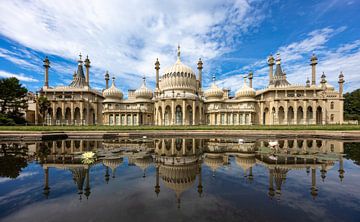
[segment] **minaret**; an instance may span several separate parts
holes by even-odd
[[[316,54],[313,54],[310,61],[311,61],[310,65],[312,66],[312,77],[311,86],[316,86],[316,65],[318,64],[318,60],[316,56],[314,55]]]
[[[198,187],[197,187],[198,189],[199,197],[203,196],[202,195],[203,190],[202,181],[202,168],[200,164],[199,167],[199,174],[198,179],[199,179],[198,183]]]
[[[110,88],[109,87],[109,84],[110,76],[108,72],[109,71],[106,71],[105,78],[106,85],[106,89]]]
[[[156,89],[159,89],[159,77],[160,63],[157,57],[155,64],[156,76]]]
[[[318,192],[318,189],[316,187],[316,168],[312,168],[311,170],[312,178],[311,176],[312,180],[311,193],[311,194],[313,198],[314,200],[318,194],[317,190]]]
[[[252,88],[253,88],[252,79],[253,81],[253,72],[249,72],[248,76],[249,82],[249,87]]]
[[[49,86],[48,77],[48,73],[50,66],[50,62],[47,56],[46,56],[44,60],[43,61],[43,65],[45,69],[45,76],[44,83],[44,87],[48,88]]]
[[[275,193],[274,190],[275,192],[274,188],[273,183],[274,185],[274,178],[273,173],[274,175],[274,169],[269,169],[269,190],[268,194],[270,197],[270,198],[274,197]]]
[[[323,89],[327,88],[326,87],[326,84],[327,82],[325,73],[323,72],[321,76],[321,82],[320,82]]]
[[[45,168],[44,169],[45,181],[43,194],[44,194],[47,200],[48,197],[50,192],[49,181],[49,168],[47,167]]]
[[[91,66],[90,65],[91,62],[90,61],[87,55],[86,58],[84,62],[85,63],[86,71],[85,84],[88,88],[90,86],[89,83],[89,70]]]
[[[105,180],[108,185],[110,177],[109,172],[109,168],[110,167],[106,166],[105,179]]]
[[[269,71],[269,85],[272,85],[273,83],[273,65],[275,64],[274,60],[275,61],[273,56],[271,54],[268,59]]]
[[[199,87],[200,90],[202,87],[202,75],[203,63],[200,57],[197,64],[198,73]]]
[[[159,171],[160,165],[157,165],[156,168],[156,184],[154,188],[155,188],[155,192],[157,196],[158,196],[160,192],[159,177]]]
[[[342,99],[343,95],[343,86],[344,82],[345,82],[343,73],[341,72],[340,71],[339,79],[338,84],[339,82],[339,95]]]
[[[88,200],[90,193],[91,195],[90,180],[90,172],[89,174],[90,168],[88,167],[86,171],[86,185],[84,194]]]
[[[338,173],[339,171],[339,177],[341,182],[343,181],[344,177],[345,170],[344,169],[343,157],[341,155],[340,157],[339,164],[339,168]]]

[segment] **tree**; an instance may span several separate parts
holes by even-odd
[[[350,160],[354,161],[355,164],[360,165],[360,143],[344,143],[344,154],[346,154],[346,159],[350,159]]]
[[[344,99],[345,97],[344,104],[344,109],[345,119],[358,120],[360,121],[360,89],[358,89],[354,91],[353,92],[344,94]]]
[[[27,102],[26,98],[28,90],[24,87],[22,85],[16,77],[12,77],[10,78],[6,78],[0,79],[0,114],[2,114],[2,117],[6,117],[14,120],[15,123],[24,123],[25,121],[21,112],[27,108]]]
[[[0,177],[17,178],[20,174],[21,170],[27,166],[27,157],[28,148],[25,146],[18,144],[0,144]]]
[[[45,97],[41,95],[38,99],[39,111],[42,117],[43,122],[45,121],[46,113],[49,109],[51,105],[50,101]]]

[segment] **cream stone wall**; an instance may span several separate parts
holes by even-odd
[[[89,84],[89,76],[90,60],[78,60],[78,70],[74,73],[72,82],[69,86],[49,87],[48,78],[50,63],[48,59],[44,59],[45,75],[45,84],[40,93],[50,100],[51,106],[46,115],[44,122],[49,125],[86,125],[99,124],[119,126],[160,125],[294,125],[308,125],[343,124],[343,91],[344,76],[340,72],[339,79],[339,91],[327,83],[326,76],[322,74],[320,84],[316,84],[316,70],[317,58],[313,55],[311,59],[311,84],[309,80],[303,85],[299,84],[293,85],[287,81],[286,73],[282,71],[280,55],[275,60],[271,55],[268,60],[269,68],[269,84],[265,89],[255,90],[252,85],[253,76],[252,71],[244,78],[244,82],[232,97],[230,90],[218,88],[214,76],[212,85],[207,89],[202,89],[202,73],[203,63],[200,58],[197,64],[197,74],[188,66],[181,62],[179,46],[177,60],[175,64],[165,69],[160,77],[160,63],[157,59],[155,64],[156,76],[156,87],[154,91],[148,88],[144,77],[141,86],[136,90],[129,90],[127,98],[123,98],[123,93],[116,87],[114,77],[111,87],[109,87],[109,73],[104,74],[107,88],[102,92],[92,89]],[[35,106],[35,123],[40,123],[38,106]],[[85,77],[83,67],[87,68]]]

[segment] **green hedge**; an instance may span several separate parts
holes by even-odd
[[[257,125],[253,126],[210,126],[206,125],[194,126],[110,126],[100,125],[98,126],[0,126],[0,131],[122,131],[145,130],[328,130],[339,131],[360,130],[360,125],[312,125],[306,126],[302,125],[296,126],[290,126],[286,125],[280,126],[261,126]]]

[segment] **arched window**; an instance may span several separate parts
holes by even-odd
[[[330,109],[334,109],[334,102],[331,102],[330,105]]]
[[[330,119],[332,123],[334,120],[334,114],[331,114]]]
[[[183,120],[182,114],[182,110],[180,106],[177,106],[176,109],[175,117],[176,119],[176,124],[181,125],[182,125],[182,118]]]

